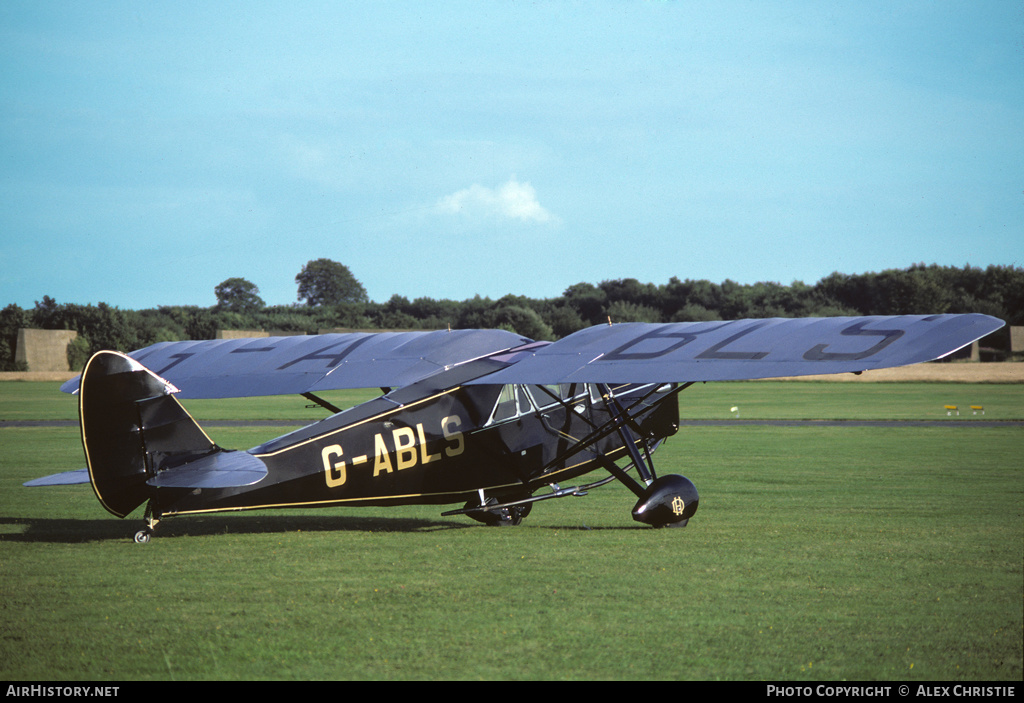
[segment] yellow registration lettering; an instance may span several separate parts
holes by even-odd
[[[385,444],[381,433],[375,436],[375,455],[374,478],[382,473],[389,473],[394,471],[388,449]]]
[[[396,457],[397,469],[401,470],[414,467],[417,463],[417,453],[415,448],[416,440],[412,427],[404,427],[396,429],[392,432],[396,450]]]
[[[347,478],[345,464],[344,460],[332,462],[331,456],[339,458],[342,456],[342,449],[340,445],[332,445],[325,447],[322,451],[322,458],[327,486],[332,488],[340,486],[345,483]]]
[[[445,452],[446,456],[451,457],[457,456],[463,453],[465,447],[462,433],[456,430],[450,428],[449,426],[460,427],[462,423],[461,419],[457,416],[447,416],[442,419],[442,429],[445,439],[453,443],[453,446],[449,446],[445,448]]]
[[[420,452],[420,460],[422,464],[427,464],[440,459],[440,454],[431,454],[427,451],[425,434],[422,423],[418,423],[416,426],[419,442]]]

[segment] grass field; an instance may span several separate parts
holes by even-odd
[[[1024,420],[1024,384],[940,383],[931,382],[891,383],[775,382],[777,381],[698,384],[680,394],[680,416],[685,419],[727,419],[737,417],[730,409],[737,406],[739,418],[750,419],[968,420]],[[324,411],[298,396],[290,395],[253,399],[201,400],[184,401],[187,407],[198,421],[236,420],[292,420],[306,424],[326,416]],[[77,420],[76,397],[59,392],[59,383],[27,382],[0,382],[0,420]],[[378,396],[379,390],[326,391],[320,395],[340,407],[346,408]],[[961,415],[947,415],[946,405],[956,405]],[[971,405],[982,405],[985,414],[972,414]]]
[[[0,678],[7,680],[386,679],[1021,680],[1024,588],[1024,430],[1019,426],[773,427],[738,425],[684,429],[655,456],[659,471],[687,474],[701,491],[701,507],[686,529],[650,530],[630,520],[633,495],[615,483],[583,497],[543,503],[517,528],[488,528],[462,517],[442,518],[435,507],[256,512],[166,520],[148,546],[130,542],[141,516],[120,520],[104,512],[87,486],[24,489],[22,481],[83,465],[77,428],[0,427]],[[680,396],[684,418],[726,419],[737,406],[742,418],[948,419],[944,405],[981,405],[992,420],[1024,418],[1024,387],[983,384],[744,383],[697,386]],[[56,384],[0,383],[0,419],[73,419],[74,401],[55,392]],[[290,397],[259,405],[218,401],[187,404],[200,419],[320,417]],[[285,429],[217,427],[210,434],[225,447],[251,447]]]

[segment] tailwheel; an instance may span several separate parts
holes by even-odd
[[[160,520],[160,515],[153,508],[152,503],[148,503],[146,508],[144,517],[146,521],[146,526],[142,529],[136,532],[133,539],[135,543],[144,544],[149,542],[155,530],[156,526]]]
[[[466,514],[475,520],[489,526],[518,526],[531,511],[532,503],[528,503],[520,505],[500,505],[496,499],[492,497],[483,502],[483,506],[493,505],[498,507],[481,510],[481,504],[471,501],[465,505],[465,509],[472,510]]]

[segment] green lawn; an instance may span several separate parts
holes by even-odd
[[[543,502],[518,528],[489,528],[462,517],[441,518],[436,507],[257,512],[168,519],[147,546],[131,542],[141,514],[120,521],[104,512],[87,486],[24,489],[23,480],[83,465],[77,428],[0,428],[0,677],[9,680],[469,679],[1022,680],[1024,493],[1021,427],[732,427],[685,428],[655,455],[659,471],[689,475],[701,492],[701,507],[686,529],[650,530],[630,520],[633,495],[615,483],[580,498]],[[928,417],[947,395],[888,383],[886,394],[860,396],[867,384],[753,383],[698,386],[681,395],[682,415],[703,417],[738,404],[741,414],[792,404],[816,409],[808,417],[844,417],[842,409],[872,402],[882,418]],[[961,388],[965,405],[982,396],[987,413],[1020,417],[1020,386]],[[215,428],[211,435],[224,446],[249,447],[286,428]],[[34,386],[41,397],[53,390],[48,384],[2,384],[0,418],[31,401],[50,414],[51,399],[9,401],[9,386]],[[285,400],[284,412],[322,413]],[[225,410],[212,400],[208,410],[192,410],[205,418]]]
[[[680,414],[683,419],[725,419],[737,417],[730,409],[737,406],[740,419],[879,419],[885,420],[930,419],[1024,420],[1024,384],[910,383],[862,383],[761,381],[698,384],[680,393]],[[326,411],[295,395],[220,400],[184,400],[184,404],[197,420],[292,420],[309,423],[325,417]],[[60,383],[0,382],[0,420],[77,420],[76,397],[59,392]],[[377,388],[326,392],[319,395],[342,408],[350,407],[379,395]],[[958,406],[960,415],[947,415],[946,405]],[[973,404],[983,406],[984,415],[970,411]]]
[[[184,404],[197,420],[295,420],[308,424],[325,417],[328,412],[297,395],[219,400],[184,400]],[[77,397],[60,392],[60,383],[0,381],[0,420],[78,420]],[[323,398],[343,408],[355,405],[380,395],[380,389],[359,389],[343,391],[332,391],[319,394]]]
[[[800,419],[913,420],[1024,420],[1024,384],[907,383],[869,383],[813,381],[765,381],[752,382],[709,383],[693,386],[680,394],[680,415],[687,419],[726,419],[738,416],[742,419]],[[959,414],[948,414],[947,405],[958,406]],[[984,414],[971,410],[971,406],[982,406]]]

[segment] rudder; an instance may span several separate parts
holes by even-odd
[[[127,355],[111,351],[99,351],[91,357],[82,373],[79,390],[79,410],[81,433],[91,485],[104,508],[118,517],[125,517],[153,495],[153,489],[145,482],[171,462],[175,464],[190,461],[219,449],[172,395],[178,389]]]

